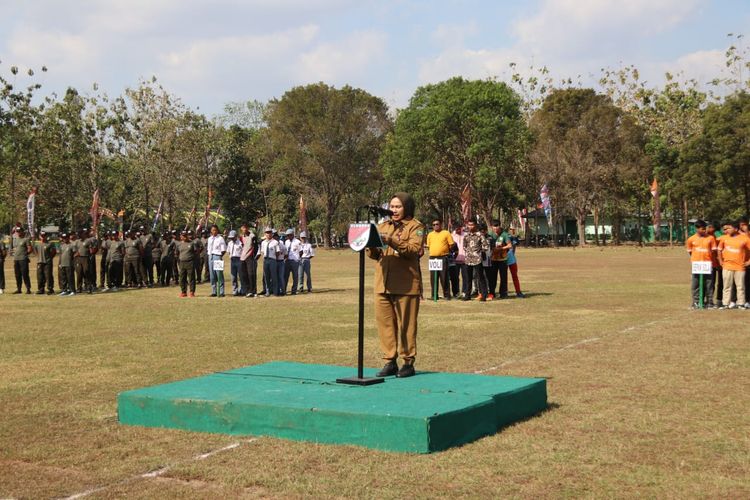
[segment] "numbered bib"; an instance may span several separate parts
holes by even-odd
[[[216,271],[223,271],[224,269],[224,261],[222,260],[214,260],[213,263],[213,270]]]

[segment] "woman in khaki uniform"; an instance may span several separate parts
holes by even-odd
[[[421,280],[419,265],[419,256],[424,244],[425,230],[423,224],[414,218],[415,203],[412,197],[406,193],[396,193],[390,202],[390,209],[394,214],[391,219],[379,225],[378,229],[385,246],[381,249],[368,249],[368,255],[377,261],[374,286],[375,298],[375,314],[381,348],[386,364],[377,376],[389,376],[408,377],[414,375],[414,363],[416,352],[417,320],[420,300]],[[396,359],[400,355],[403,360],[403,365],[399,370]]]

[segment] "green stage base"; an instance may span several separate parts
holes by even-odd
[[[546,379],[432,372],[419,372],[413,377],[401,379],[390,377],[380,384],[367,386],[337,384],[335,379],[356,376],[356,368],[281,362],[271,362],[161,385],[123,392],[118,397],[118,417],[122,424],[238,435],[261,435],[313,442],[357,445],[376,449],[401,452],[428,453],[464,444],[493,433],[502,427],[538,413],[547,407]],[[365,376],[374,376],[377,370],[365,369]]]

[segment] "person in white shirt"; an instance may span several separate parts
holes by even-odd
[[[257,260],[259,256],[258,247],[259,246],[257,238],[250,228],[249,224],[245,223],[241,226],[240,239],[242,246],[242,252],[240,258],[240,269],[241,293],[247,297],[255,297],[257,293]]]
[[[295,237],[294,230],[290,228],[286,232],[286,239],[284,243],[287,256],[283,286],[285,292],[288,285],[290,274],[292,277],[292,282],[291,295],[297,295],[299,272],[299,267],[301,255],[301,241]]]
[[[286,252],[286,248],[278,232],[274,231],[273,237],[279,244],[280,253],[277,257],[277,274],[276,279],[277,295],[281,296],[285,295],[284,277],[285,271],[285,262],[287,257]]]
[[[312,290],[310,269],[311,271],[311,260],[315,254],[314,249],[311,244],[307,240],[307,233],[303,230],[300,234],[300,256],[299,289],[300,293],[304,293],[305,289],[304,282],[305,275],[307,278],[306,282],[307,286],[307,292],[311,294]]]
[[[223,257],[227,250],[227,246],[225,240],[219,233],[218,225],[213,224],[210,229],[211,236],[208,239],[206,245],[206,251],[210,273],[210,280],[212,292],[210,297],[224,297],[225,293],[224,284]],[[217,267],[216,261],[222,261],[221,265]],[[221,270],[214,269],[221,266]]]
[[[241,295],[240,272],[240,260],[243,250],[243,244],[237,237],[236,231],[231,230],[228,235],[227,252],[230,258],[230,270],[232,282],[232,292],[233,296],[237,296]]]
[[[279,289],[277,283],[277,272],[278,256],[283,254],[280,248],[279,242],[273,238],[273,228],[266,227],[264,233],[264,239],[261,244],[260,249],[260,254],[263,258],[263,272],[264,296],[268,297],[272,295],[279,295]]]

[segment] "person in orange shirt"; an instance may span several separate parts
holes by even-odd
[[[718,257],[723,270],[724,289],[723,294],[723,308],[733,309],[737,307],[736,303],[731,301],[731,292],[732,282],[737,288],[737,303],[741,308],[750,309],[750,303],[746,302],[745,288],[744,283],[746,266],[750,265],[750,238],[739,231],[739,223],[735,222],[725,226],[727,238],[722,238],[718,246]]]
[[[744,235],[750,239],[750,225],[748,217],[742,217],[739,221],[739,231]],[[746,267],[745,279],[744,282],[746,293],[746,299],[747,297],[749,302],[750,300],[747,296],[750,292],[750,268]]]
[[[687,250],[690,255],[691,263],[698,262],[712,262],[717,246],[715,238],[707,234],[707,223],[699,219],[695,225],[697,232],[689,238],[686,243]],[[710,308],[714,308],[713,299],[713,294],[708,291],[713,289],[713,274],[707,274],[703,275],[703,290],[701,291],[701,275],[693,272],[691,282],[692,306],[694,309],[701,308],[705,305]],[[701,292],[703,296],[704,303],[701,303]]]
[[[715,294],[715,307],[722,306],[723,286],[722,269],[718,259],[717,252],[712,252],[712,288],[716,288],[714,290],[709,287],[708,292],[712,300]],[[707,225],[707,234],[715,238],[718,252],[718,244],[723,235],[716,237],[716,230],[721,227],[720,224],[713,222],[709,222]]]

